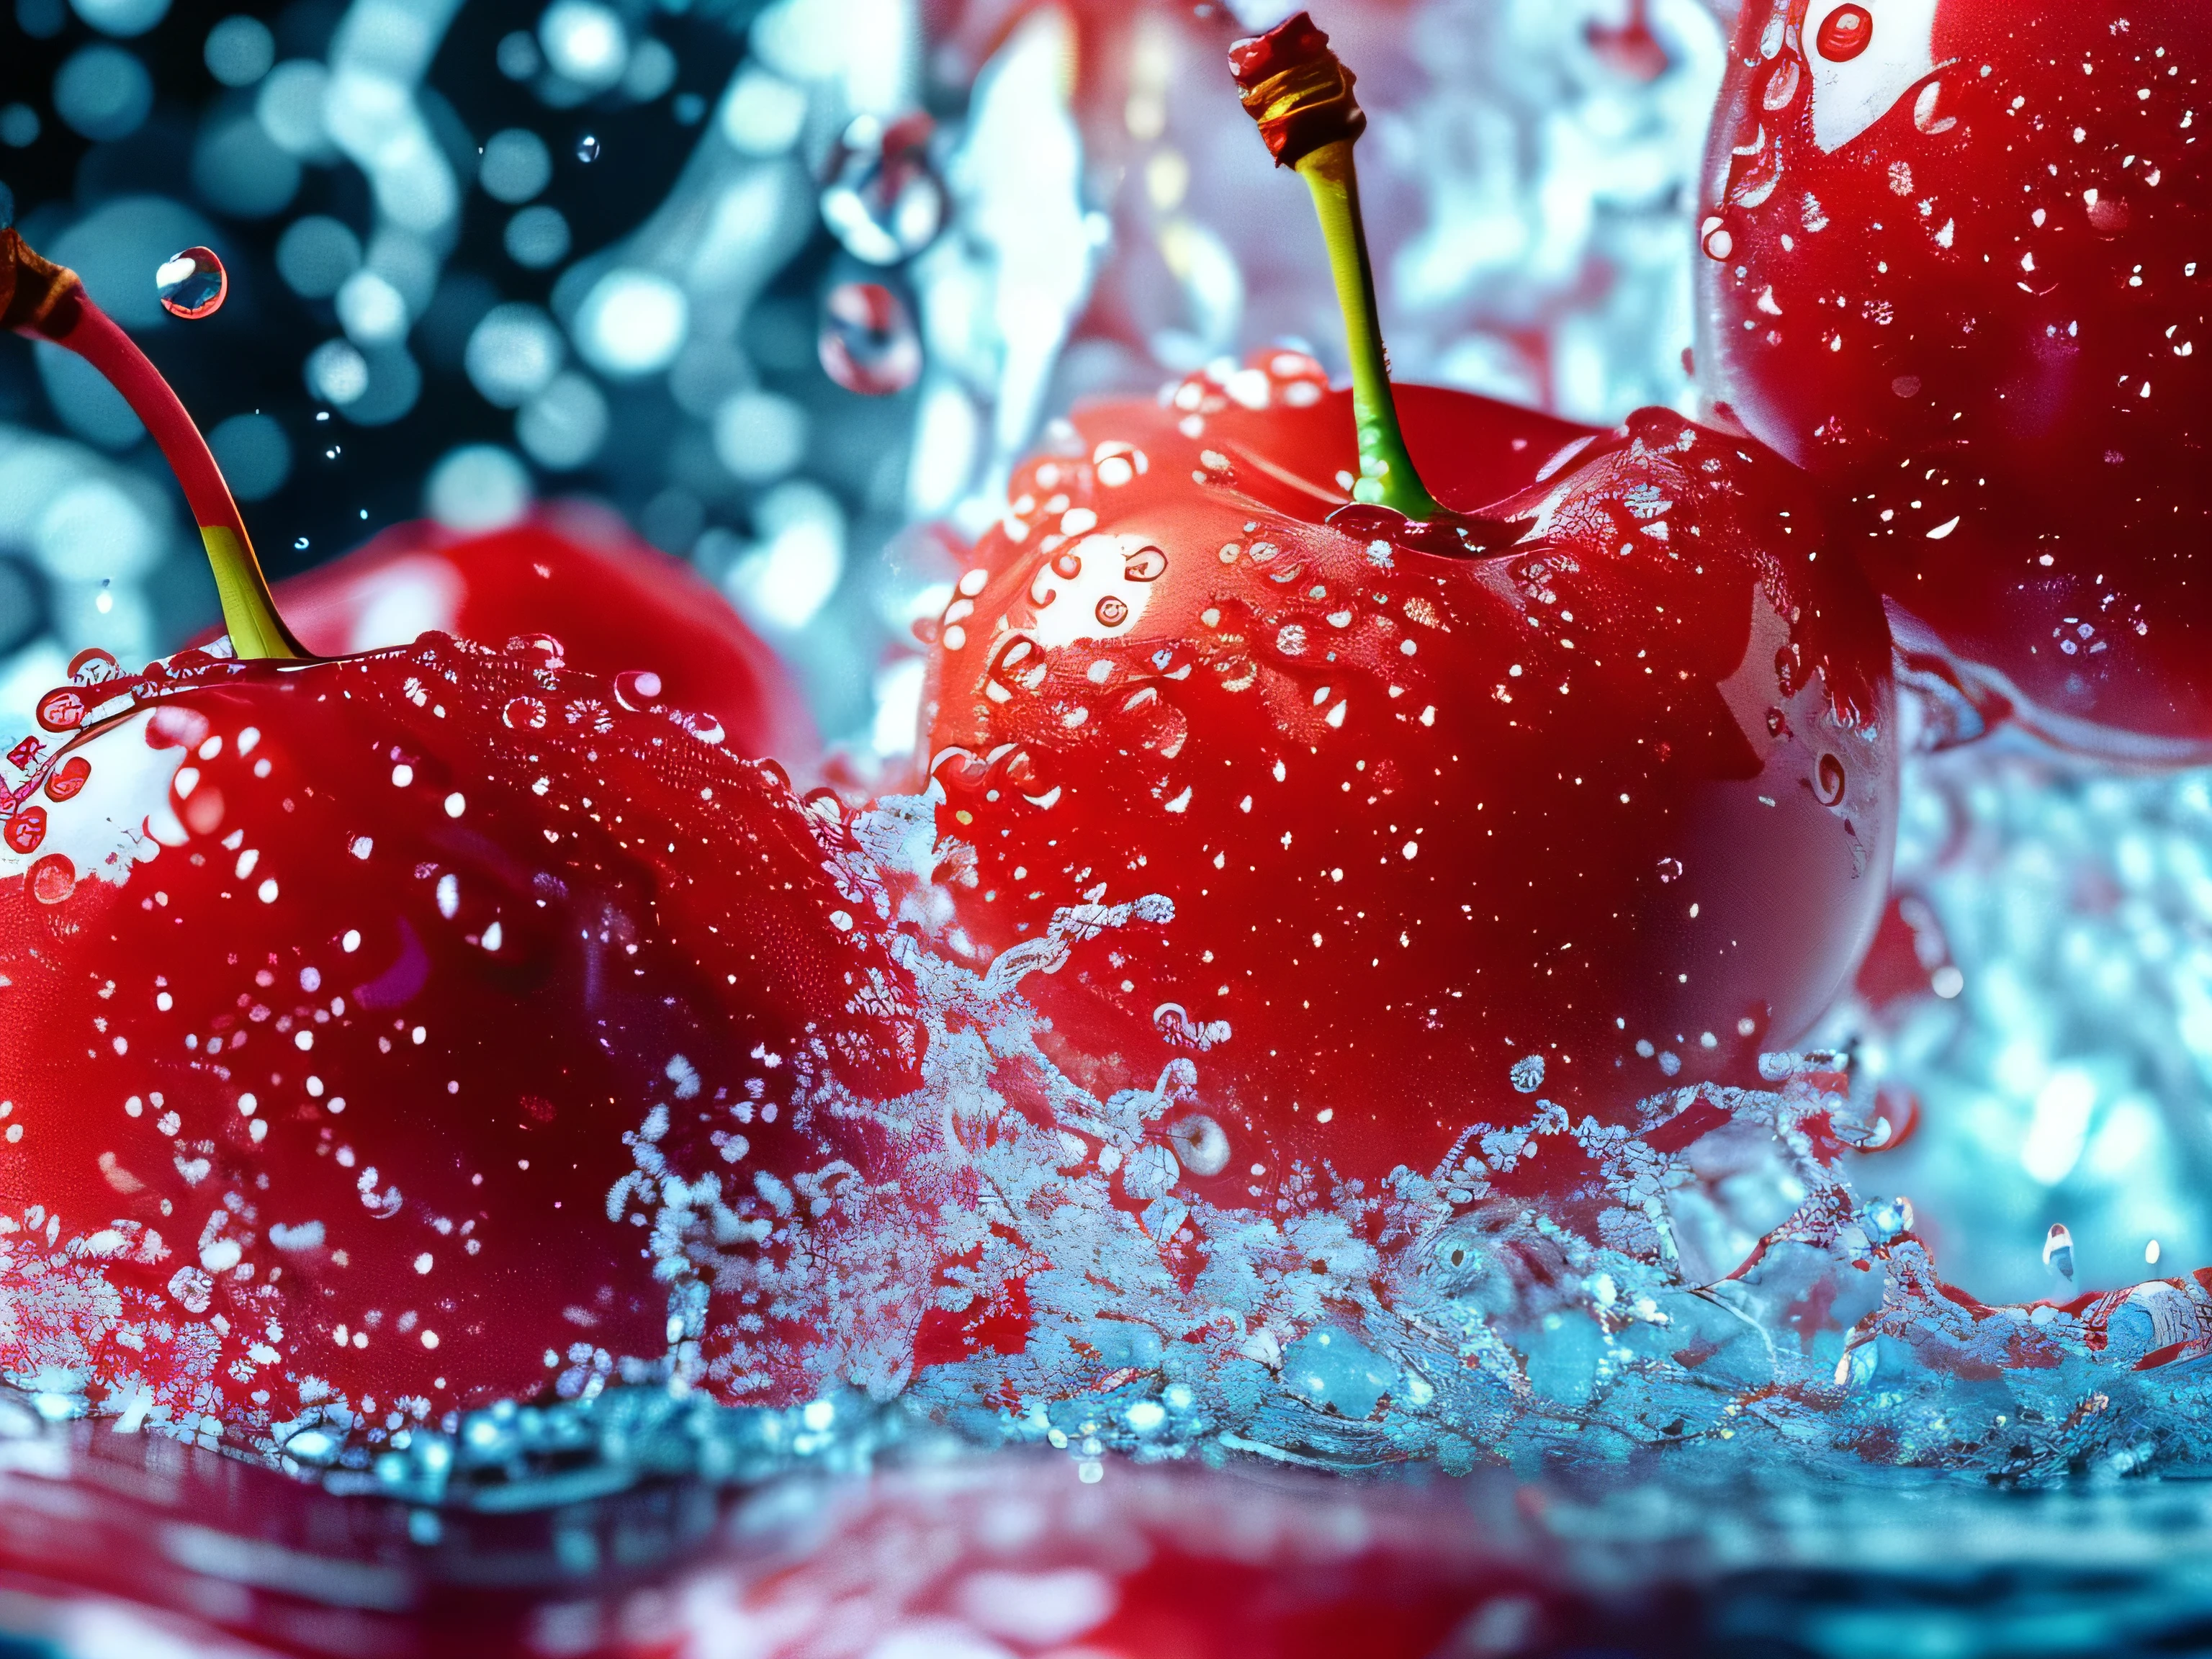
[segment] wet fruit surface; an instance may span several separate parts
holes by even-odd
[[[1811,495],[1769,454],[1659,410],[1596,436],[1455,393],[1401,392],[1409,445],[1447,506],[1484,510],[1490,553],[1430,551],[1453,533],[1344,506],[1354,450],[1347,398],[1324,392],[1311,360],[1280,353],[1234,381],[1194,378],[1164,405],[1105,405],[1078,416],[1079,441],[1019,471],[1007,520],[986,537],[940,623],[931,742],[942,830],[973,847],[957,925],[986,951],[1036,936],[1058,908],[1159,892],[1174,902],[1172,924],[1132,929],[1030,988],[1081,1067],[1111,1064],[1136,1077],[1192,1055],[1227,1139],[1182,1158],[1183,1170],[1261,1194],[1324,1159],[1348,1176],[1429,1168],[1476,1120],[1516,1115],[1539,1092],[1580,1116],[1686,1077],[1745,1075],[1757,1053],[1796,1037],[1839,986],[1877,918],[1894,821],[1887,635],[1873,599],[1825,543]]]
[[[2202,755],[2212,741],[2212,679],[2203,667],[2212,615],[2197,567],[2212,507],[2202,459],[2207,388],[2200,343],[2212,270],[2202,239],[2212,188],[2194,129],[2209,43],[2202,13],[2172,3],[2127,13],[1940,0],[1887,9],[1819,2],[1743,13],[1709,150],[1698,363],[1709,391],[1761,439],[1829,481],[1837,531],[1890,597],[1953,653],[1996,676],[2027,719],[2065,740],[2128,755]]]
[[[76,681],[41,705],[46,729],[8,755],[9,849],[0,854],[0,997],[8,1030],[0,1220],[13,1290],[0,1349],[7,1376],[103,1411],[267,1450],[309,1424],[333,1440],[396,1432],[457,1406],[543,1393],[576,1399],[617,1381],[676,1378],[737,1399],[811,1393],[822,1332],[788,1333],[775,1309],[777,1275],[799,1271],[778,1230],[798,1202],[818,1237],[863,1222],[879,1194],[860,1174],[882,1154],[840,1103],[905,1087],[920,1046],[834,823],[803,808],[773,768],[736,757],[681,711],[566,667],[546,640],[495,653],[431,634],[407,650],[319,664],[229,663],[193,653],[129,679],[89,653]]]
[[[283,612],[309,649],[332,655],[407,644],[430,629],[494,646],[522,634],[544,632],[561,641],[568,665],[609,678],[629,670],[654,673],[661,683],[653,697],[719,720],[732,753],[775,758],[802,778],[817,763],[821,745],[800,694],[771,648],[689,566],[594,519],[571,512],[479,536],[460,537],[425,522],[395,526],[350,554],[277,586]]]

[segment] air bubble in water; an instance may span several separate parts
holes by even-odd
[[[179,252],[157,267],[155,276],[159,301],[168,313],[185,320],[198,320],[212,314],[222,306],[228,292],[228,272],[218,257],[206,246],[194,246]]]
[[[588,165],[598,160],[601,153],[601,143],[594,134],[586,133],[577,139],[574,151],[577,160],[581,163]]]
[[[934,126],[927,115],[916,114],[885,127],[869,115],[855,118],[844,134],[845,159],[820,200],[823,219],[848,252],[872,264],[890,265],[915,254],[934,240],[945,218],[945,191],[928,162],[926,145]]]
[[[886,396],[903,391],[918,379],[923,364],[920,338],[904,302],[890,289],[876,283],[848,282],[834,285],[825,297],[817,350],[825,374],[842,389],[866,396]]]

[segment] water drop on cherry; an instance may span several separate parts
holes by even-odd
[[[1110,628],[1121,625],[1128,617],[1129,608],[1126,602],[1115,595],[1109,594],[1099,600],[1095,609],[1095,614],[1098,622],[1103,626]]]
[[[532,696],[519,696],[508,700],[502,710],[502,721],[509,729],[534,731],[543,729],[547,723],[548,716],[545,706],[542,701]]]
[[[72,861],[65,854],[53,854],[41,859],[31,866],[27,878],[28,890],[38,902],[50,906],[64,902],[74,891],[78,878]]]
[[[157,268],[155,277],[160,303],[170,314],[186,320],[199,320],[219,310],[228,295],[228,272],[218,257],[206,246],[194,246],[178,252]]]
[[[613,688],[617,698],[623,707],[634,712],[644,709],[659,698],[663,690],[662,678],[652,670],[630,670],[618,673],[614,678]]]

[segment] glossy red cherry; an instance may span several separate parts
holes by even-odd
[[[1526,1110],[1520,1090],[1601,1113],[1679,1077],[1743,1075],[1756,1054],[1799,1036],[1844,980],[1880,913],[1894,817],[1886,634],[1872,598],[1822,538],[1817,505],[1791,470],[1756,447],[1656,410],[1557,454],[1530,446],[1516,465],[1545,479],[1492,513],[1522,534],[1487,556],[1443,556],[1383,531],[1331,526],[1355,447],[1344,396],[1285,407],[1317,381],[1310,363],[1277,355],[1265,411],[1182,412],[1225,399],[1194,380],[1168,406],[1112,404],[1078,413],[1081,450],[1022,468],[1007,522],[986,537],[941,625],[931,738],[944,832],[975,848],[975,885],[961,888],[960,925],[989,951],[1038,934],[1057,908],[1160,891],[1175,901],[1172,925],[1118,935],[1030,988],[1073,1048],[1148,1076],[1174,1054],[1198,1054],[1202,1084],[1236,1127],[1207,1173],[1326,1158],[1348,1175],[1431,1166],[1468,1122]],[[1406,398],[1409,446],[1441,455],[1423,411],[1449,412],[1458,441],[1531,418],[1449,393]],[[1504,473],[1510,440],[1474,450]]]
[[[775,1273],[779,1210],[816,1170],[875,1158],[828,1110],[832,1097],[882,1098],[910,1087],[919,1043],[830,821],[805,811],[773,769],[732,757],[681,712],[647,706],[528,646],[495,653],[433,634],[407,650],[313,665],[186,660],[139,678],[79,686],[82,724],[10,751],[10,824],[42,813],[40,832],[0,855],[0,979],[5,979],[6,1158],[0,1188],[13,1284],[0,1367],[110,1412],[198,1420],[264,1449],[304,1419],[392,1430],[458,1405],[674,1375],[733,1396],[812,1392],[821,1381],[748,1279]]]
[[[718,720],[733,753],[774,757],[796,775],[810,775],[817,768],[820,743],[801,696],[774,652],[692,568],[628,535],[619,525],[570,511],[482,535],[463,537],[427,522],[397,526],[331,563],[279,584],[275,592],[285,616],[309,650],[335,655],[403,645],[431,629],[495,645],[525,634],[543,633],[557,639],[568,665],[610,679],[630,671],[651,674],[659,684],[647,697]]]
[[[208,543],[236,660],[194,651],[131,677],[88,652],[0,764],[0,1225],[10,1274],[0,1371],[85,1408],[313,1462],[493,1398],[589,1395],[612,1382],[669,1382],[750,1400],[811,1395],[830,1377],[878,1383],[922,1312],[887,1271],[841,1325],[794,1313],[785,1293],[849,1231],[898,1241],[927,1184],[881,1179],[895,1160],[866,1106],[913,1087],[924,1041],[836,803],[809,811],[775,765],[733,757],[717,718],[666,704],[641,672],[604,679],[568,668],[543,634],[494,650],[429,633],[406,649],[313,661],[276,611],[230,495],[176,398],[75,279],[0,234],[0,314],[105,368],[173,461]],[[844,1251],[848,1276],[897,1251]]]
[[[1032,991],[1074,1055],[1149,1077],[1171,1056],[1195,1054],[1227,1142],[1188,1148],[1184,1164],[1256,1193],[1327,1163],[1348,1176],[1431,1168],[1469,1123],[1525,1115],[1524,1093],[1606,1114],[1677,1077],[1747,1076],[1757,1052],[1801,1035],[1844,979],[1878,916],[1894,821],[1887,634],[1872,595],[1829,543],[1802,476],[1757,447],[1655,410],[1553,450],[1526,441],[1550,423],[1462,394],[1408,392],[1402,439],[1381,363],[1348,155],[1360,121],[1345,74],[1304,15],[1237,51],[1239,79],[1273,148],[1307,175],[1334,249],[1355,370],[1351,397],[1325,395],[1311,360],[1277,353],[1221,387],[1196,378],[1157,404],[1103,405],[1076,416],[1077,444],[1018,471],[1007,520],[985,537],[941,623],[930,741],[944,831],[974,848],[973,884],[957,889],[960,926],[986,951],[1038,935],[1058,908],[1159,892],[1174,902],[1173,923],[1102,942]]]
[[[2116,15],[2092,9],[1928,0],[1894,8],[1816,1],[1742,13],[1710,147],[1696,361],[1708,392],[1762,441],[1821,476],[1842,537],[1904,616],[1900,643],[1948,653],[2026,721],[2066,742],[2124,755],[2176,760],[2212,751],[2212,593],[2198,566],[2212,505],[2203,456],[2212,398],[2202,342],[2212,264],[2202,241],[2212,192],[2193,103],[2212,56],[2212,30],[2201,12],[2169,2]]]

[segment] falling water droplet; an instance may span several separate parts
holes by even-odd
[[[2075,1275],[2074,1244],[2069,1230],[2063,1223],[2053,1223],[2049,1231],[2042,1252],[2042,1259],[2045,1265],[2070,1282]]]
[[[884,396],[903,391],[918,379],[923,364],[920,338],[904,303],[890,289],[875,283],[848,282],[834,286],[825,297],[817,349],[824,372],[842,388],[866,396]]]
[[[580,162],[588,165],[597,161],[601,154],[601,143],[595,134],[586,133],[578,138],[575,147],[575,155]]]
[[[2155,1265],[2160,1258],[2161,1248],[2159,1241],[2154,1237],[2146,1243],[2144,1253],[2144,1260],[2148,1265]]]
[[[228,272],[218,257],[206,246],[194,246],[176,253],[157,268],[155,278],[160,303],[170,314],[190,321],[211,315],[222,306],[228,292]]]
[[[934,240],[945,220],[945,191],[928,162],[926,146],[934,126],[927,114],[915,114],[884,127],[872,117],[856,118],[844,134],[845,159],[820,200],[823,219],[848,252],[872,264],[890,265],[916,253]]]

